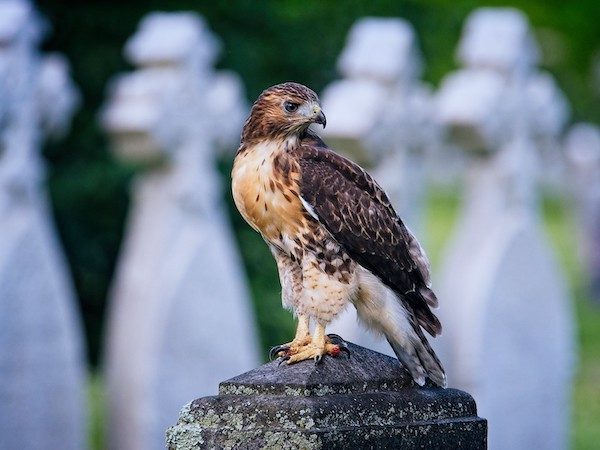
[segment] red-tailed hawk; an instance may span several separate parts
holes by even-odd
[[[244,218],[266,241],[277,263],[282,289],[282,303],[298,316],[298,329],[292,342],[276,347],[276,351],[289,364],[311,358],[318,362],[324,354],[337,355],[344,345],[336,335],[326,336],[325,328],[349,303],[355,306],[359,318],[366,327],[385,336],[399,359],[419,385],[424,385],[426,375],[439,386],[446,386],[446,378],[442,365],[428,343],[422,328],[434,337],[441,332],[440,322],[429,308],[437,306],[436,295],[431,291],[429,262],[420,245],[395,212],[383,190],[362,168],[328,148],[324,142],[308,128],[313,122],[325,126],[326,121],[316,94],[304,85],[288,82],[268,88],[257,99],[245,124],[232,172],[232,187],[235,203]],[[315,330],[310,337],[310,321],[315,321]]]

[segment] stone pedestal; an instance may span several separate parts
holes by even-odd
[[[195,400],[183,408],[178,423],[167,431],[167,443],[170,450],[214,448],[339,449],[372,448],[485,449],[487,439],[487,421],[477,416],[475,401],[469,394],[455,389],[444,389],[428,386],[421,388],[414,384],[409,374],[396,359],[350,343],[351,357],[326,358],[317,367],[311,360],[289,366],[273,362],[221,383],[218,396],[205,397]]]

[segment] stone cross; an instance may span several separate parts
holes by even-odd
[[[136,33],[126,44],[125,55],[138,68],[135,72],[119,77],[112,85],[108,104],[103,113],[103,125],[111,136],[116,156],[145,168],[135,183],[126,236],[112,292],[106,356],[106,374],[109,418],[108,426],[110,449],[164,449],[164,430],[173,421],[182,405],[195,396],[212,394],[218,381],[255,366],[260,361],[252,309],[239,257],[222,202],[222,188],[214,160],[217,146],[236,149],[246,109],[240,79],[230,72],[214,72],[213,67],[220,45],[202,18],[192,13],[152,13],[142,20]]]
[[[571,304],[563,276],[544,236],[540,222],[538,190],[540,151],[561,133],[567,117],[566,108],[551,77],[537,70],[538,51],[525,16],[516,9],[480,8],[468,16],[459,47],[459,59],[464,67],[443,79],[437,98],[436,116],[448,130],[448,139],[463,149],[469,160],[462,213],[445,257],[438,290],[440,301],[439,315],[444,327],[444,338],[436,343],[447,369],[449,384],[470,391],[477,401],[481,412],[490,422],[489,449],[560,449],[568,447],[569,401],[575,355]]]
[[[78,101],[78,94],[69,77],[68,66],[64,58],[58,55],[41,56],[37,48],[46,25],[29,2],[22,0],[0,1],[0,449],[45,449],[56,448],[78,450],[85,447],[86,437],[86,372],[83,337],[73,288],[67,264],[61,251],[44,187],[44,164],[40,153],[43,137],[66,130]]]
[[[419,80],[422,70],[422,63],[414,30],[408,22],[401,19],[364,18],[355,23],[349,33],[346,45],[338,59],[338,67],[344,78],[331,83],[322,94],[323,108],[327,116],[327,127],[323,132],[324,140],[335,150],[346,154],[354,160],[365,165],[388,194],[396,210],[409,227],[419,230],[425,187],[423,170],[425,153],[433,149],[438,131],[432,117],[431,89]],[[389,355],[394,354],[386,341],[370,334],[358,325],[355,311],[349,307],[332,325],[332,330],[345,338]]]
[[[565,151],[567,159],[570,164],[569,185],[575,201],[576,216],[579,230],[579,252],[589,280],[589,293],[592,300],[600,305],[600,126],[588,123],[578,123],[571,127],[565,139]]]
[[[475,402],[469,394],[455,389],[443,389],[431,386],[420,389],[396,359],[350,344],[351,357],[325,358],[318,366],[308,360],[289,366],[272,362],[221,383],[219,387],[219,395],[197,399],[182,408],[178,423],[167,431],[167,445],[170,450],[227,448],[232,449],[391,449],[395,448],[410,449],[486,449],[486,419],[478,417]]]

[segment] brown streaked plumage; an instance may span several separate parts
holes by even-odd
[[[242,132],[242,141],[234,162],[232,174],[232,189],[236,205],[247,222],[264,237],[276,260],[282,286],[282,303],[298,315],[299,327],[292,343],[278,347],[289,364],[312,357],[318,360],[326,353],[336,354],[340,348],[325,336],[325,328],[350,302],[356,307],[359,319],[368,327],[385,336],[399,358],[419,384],[423,384],[427,375],[440,387],[446,384],[444,370],[424,335],[422,328],[434,337],[441,332],[441,325],[429,307],[437,307],[437,298],[430,288],[429,263],[420,245],[397,215],[384,192],[372,178],[356,164],[332,151],[307,127],[312,123],[326,124],[318,99],[313,91],[297,83],[284,83],[265,90],[256,101]],[[315,333],[310,337],[309,326],[311,319],[316,322]]]

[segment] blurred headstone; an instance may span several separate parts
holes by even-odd
[[[575,200],[576,214],[579,231],[579,252],[588,276],[590,297],[595,303],[600,304],[600,126],[588,123],[578,123],[571,127],[565,139],[565,152],[570,165],[569,185]]]
[[[539,211],[540,153],[560,135],[568,115],[566,104],[550,77],[537,69],[538,51],[526,18],[519,10],[482,8],[468,16],[459,47],[459,59],[464,67],[446,77],[439,88],[436,116],[448,130],[448,137],[468,154],[469,164],[462,212],[444,260],[438,294],[440,301],[439,315],[444,327],[444,337],[437,343],[441,358],[446,365],[450,385],[466,389],[474,395],[482,415],[489,419],[489,449],[566,449],[568,445],[570,391],[575,359],[573,314],[564,279],[543,233]]]
[[[260,361],[251,305],[239,257],[222,202],[222,187],[216,167],[215,156],[218,146],[236,149],[246,109],[241,82],[233,73],[213,71],[220,44],[200,17],[192,13],[152,13],[142,20],[136,33],[127,43],[125,51],[128,60],[139,68],[135,72],[121,76],[113,83],[108,104],[103,113],[103,124],[112,139],[117,158],[142,166],[143,172],[135,182],[126,236],[112,289],[106,360],[109,447],[113,449],[148,450],[164,448],[164,431],[175,419],[182,405],[196,396],[214,394],[219,381],[256,366]]]
[[[21,0],[0,1],[0,449],[63,449],[80,450],[86,446],[86,405],[85,401],[86,371],[83,340],[74,291],[67,266],[58,241],[44,187],[45,180],[44,165],[40,155],[43,137],[66,130],[78,101],[78,94],[69,77],[69,70],[65,59],[58,55],[41,56],[37,47],[46,26],[29,2]]]
[[[432,118],[432,95],[430,87],[419,80],[422,70],[422,62],[414,30],[408,22],[401,19],[363,18],[353,25],[349,33],[346,45],[338,59],[338,67],[343,77],[327,86],[322,95],[323,108],[327,116],[327,127],[322,133],[328,145],[369,168],[370,172],[388,194],[392,203],[405,223],[420,235],[422,206],[424,202],[425,179],[423,170],[426,151],[434,149],[439,132]],[[332,325],[332,331],[358,344],[390,355],[394,353],[385,340],[368,332],[358,324],[355,310],[349,307]]]

